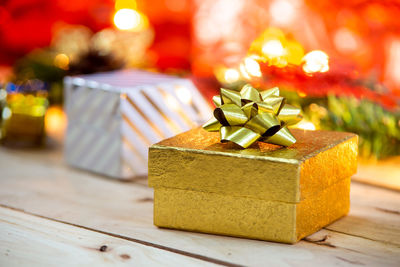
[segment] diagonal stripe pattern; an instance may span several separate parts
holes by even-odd
[[[78,76],[80,77],[66,77],[64,81],[65,87],[65,106],[68,117],[68,124],[65,145],[65,157],[68,164],[75,167],[120,179],[128,179],[138,176],[147,175],[147,156],[149,146],[163,139],[168,138],[197,126],[205,122],[211,109],[194,86],[190,80],[140,71],[118,71],[113,72]]]

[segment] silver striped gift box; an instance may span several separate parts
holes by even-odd
[[[68,124],[65,145],[65,158],[69,165],[119,179],[127,179],[147,174],[147,159],[148,147],[152,144],[202,124],[208,119],[211,109],[207,103],[190,80],[166,75],[134,70],[129,71],[119,71],[70,77],[64,78],[65,94],[65,107],[68,118]]]

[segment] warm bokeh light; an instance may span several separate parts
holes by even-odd
[[[69,58],[66,54],[60,53],[59,55],[58,53],[54,59],[54,65],[59,68],[66,70],[70,69],[69,68],[69,62],[70,62]]]
[[[191,93],[186,87],[182,86],[178,86],[175,88],[175,92],[179,100],[183,102],[183,103],[188,105],[191,104],[192,100],[192,96]]]
[[[235,69],[231,68],[229,68],[225,70],[224,74],[224,78],[226,83],[233,83],[239,80],[240,76],[239,72]]]
[[[301,64],[304,54],[304,49],[301,43],[300,43],[295,39],[291,36],[284,33],[281,29],[274,27],[269,27],[253,41],[248,52],[252,55],[251,57],[257,62],[267,62],[271,66],[275,66],[281,68],[283,68],[289,65],[295,65],[297,66]]]
[[[81,25],[63,25],[55,28],[53,38],[52,36],[51,45],[52,49],[57,52],[57,56],[54,61],[56,67],[58,63],[62,63],[65,65],[67,59],[69,64],[72,64],[78,60],[81,55],[87,53],[90,49],[90,40],[93,33],[88,27]],[[65,57],[67,55],[68,59]]]
[[[262,54],[268,58],[275,58],[280,57],[285,55],[285,50],[282,44],[279,40],[268,40],[262,47]]]
[[[306,54],[303,58],[303,69],[305,73],[310,74],[318,72],[327,72],[329,69],[329,59],[328,55],[324,52],[319,50],[315,50]]]
[[[260,66],[258,62],[254,59],[250,57],[246,57],[248,58],[245,58],[243,63],[245,71],[251,76],[257,77],[261,77],[262,75],[260,68]]]
[[[244,78],[246,79],[250,79],[250,78],[247,73],[242,73],[242,69],[232,68],[228,68],[224,66],[220,66],[215,69],[215,70],[214,74],[218,81],[223,84],[228,85],[234,84]],[[240,67],[243,67],[243,64],[240,64]]]
[[[388,51],[387,56],[387,67],[385,73],[385,78],[389,81],[395,86],[396,86],[400,87],[400,74],[399,76],[400,70],[400,39],[394,39],[388,44],[386,52],[387,51]]]
[[[311,122],[306,121],[302,120],[304,121],[299,122],[295,127],[300,129],[307,130],[316,130],[316,129],[315,125]]]
[[[134,31],[140,31],[146,29],[148,26],[148,21],[146,16],[135,10],[131,9],[120,9],[115,13],[114,18],[114,23],[117,28],[121,30]]]
[[[308,95],[304,92],[300,91],[298,91],[298,95],[302,98],[306,97]]]
[[[239,76],[243,77],[244,79],[251,80],[251,78],[249,74],[247,72],[245,68],[244,64],[240,64],[239,66],[239,70],[240,74]]]
[[[62,108],[58,106],[53,106],[49,108],[48,107],[45,117],[45,130],[48,135],[52,137],[57,139],[61,139],[67,124],[67,118]]]
[[[271,15],[272,20],[278,24],[285,25],[292,23],[296,15],[296,9],[295,11],[294,1],[286,0],[275,0],[270,4],[269,11]]]
[[[263,77],[262,72],[259,64],[262,62],[268,64],[268,66],[275,66],[280,68],[284,68],[290,65],[300,66],[302,62],[304,54],[304,49],[302,45],[290,35],[286,35],[282,30],[276,27],[269,27],[252,42],[248,51],[249,56],[245,58],[239,66],[240,73],[243,78],[249,80],[255,77]]]
[[[164,102],[165,102],[167,107],[172,110],[177,111],[179,111],[179,107],[180,105],[176,98],[170,94],[168,93],[163,95],[164,97]]]
[[[349,53],[353,52],[357,50],[359,46],[359,43],[355,35],[349,29],[345,28],[339,28],[334,35],[334,43],[337,49],[341,52],[345,53]]]

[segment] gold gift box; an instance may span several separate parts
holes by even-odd
[[[151,146],[149,150],[149,186],[154,187],[154,224],[162,227],[290,243],[294,243],[347,214],[349,210],[349,200],[350,178],[357,170],[357,135],[340,132],[291,130],[298,142],[289,147],[285,147],[259,142],[246,149],[241,149],[233,143],[220,143],[219,133],[212,133],[198,128],[165,140]]]

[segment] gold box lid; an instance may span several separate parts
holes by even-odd
[[[357,149],[358,136],[352,133],[325,131],[308,131],[296,129],[290,130],[298,142],[288,148],[261,142],[257,142],[247,149],[242,149],[232,143],[220,143],[219,133],[205,131],[201,128],[197,128],[162,141],[151,146],[149,150],[149,187],[165,187],[215,193],[277,201],[292,202],[298,202],[315,194],[354,174],[357,167]]]

